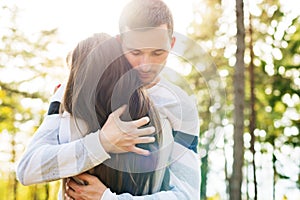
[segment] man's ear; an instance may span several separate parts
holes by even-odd
[[[174,46],[176,41],[176,37],[174,36],[172,36],[171,43],[171,50]]]

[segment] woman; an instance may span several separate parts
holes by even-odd
[[[112,154],[110,159],[90,170],[89,173],[98,177],[113,192],[119,194],[127,192],[133,195],[144,195],[159,191],[161,187],[164,170],[159,170],[155,172],[159,165],[167,165],[166,155],[160,156],[158,151],[162,143],[162,130],[159,116],[141,85],[136,71],[132,69],[127,59],[123,56],[121,47],[117,40],[104,34],[97,34],[81,42],[80,42],[72,53],[71,70],[63,102],[63,108],[64,112],[61,124],[60,138],[69,138],[68,142],[82,137],[89,133],[94,132],[102,127],[109,116],[114,110],[125,104],[128,105],[127,113],[125,112],[123,116],[123,120],[135,120],[145,116],[150,118],[150,125],[154,126],[156,130],[154,143],[139,145],[151,152],[149,156],[144,156],[133,153],[116,154]],[[64,126],[71,126],[72,133],[66,133]],[[164,126],[169,133],[171,135],[171,130],[169,126]],[[100,42],[103,38],[107,38],[104,42]]]

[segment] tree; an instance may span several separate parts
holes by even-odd
[[[224,113],[215,110],[224,110],[224,106],[226,97],[222,82],[219,78],[217,70],[217,67],[224,66],[225,61],[222,59],[214,60],[215,55],[223,54],[222,49],[217,49],[209,48],[208,44],[213,43],[212,46],[219,42],[214,40],[213,36],[215,35],[218,29],[218,20],[222,13],[220,0],[204,0],[195,2],[194,9],[194,19],[191,23],[188,29],[188,35],[194,42],[191,44],[187,44],[185,55],[184,55],[187,61],[197,63],[196,65],[203,66],[204,69],[196,70],[197,66],[193,66],[193,71],[186,77],[196,92],[196,96],[198,101],[198,110],[200,118],[200,138],[199,147],[202,153],[201,156],[201,199],[206,199],[207,177],[209,173],[209,152],[216,148],[215,144],[218,139],[221,139],[217,133],[220,128]],[[221,84],[214,89],[209,83],[217,83]],[[201,50],[193,48],[196,42],[202,49]],[[219,104],[219,108],[215,109],[215,104]],[[216,116],[216,113],[221,113],[222,116]]]
[[[254,187],[247,187],[248,198],[255,198],[255,176],[257,173],[257,199],[266,198],[265,189],[273,188],[273,198],[275,198],[275,185],[281,187],[279,179],[289,180],[292,186],[285,190],[296,190],[299,186],[300,180],[297,174],[290,174],[289,167],[299,168],[299,158],[297,154],[299,143],[299,124],[300,118],[297,112],[300,108],[299,94],[300,88],[299,80],[300,68],[299,55],[300,33],[299,12],[286,9],[285,2],[279,1],[265,0],[261,1],[249,1],[245,6],[245,16],[249,13],[251,20],[245,19],[245,26],[248,31],[251,27],[252,31],[246,32],[245,39],[246,44],[245,55],[245,66],[252,70],[253,76],[245,72],[245,105],[244,109],[245,163],[256,162],[249,166],[246,179],[250,186],[254,184]],[[232,125],[233,111],[233,86],[232,79],[236,60],[234,54],[236,49],[235,34],[234,7],[224,1],[212,1],[198,0],[195,9],[195,19],[188,30],[189,36],[201,44],[213,59],[226,85],[227,117],[225,128]],[[207,138],[207,130],[213,130],[208,122],[212,113],[209,110],[210,102],[204,100],[211,99],[209,93],[201,76],[191,73],[190,78],[199,92],[200,106],[199,112],[202,119],[201,130],[201,138]],[[231,166],[232,158],[231,150],[233,141],[230,134],[224,134],[224,154],[226,158],[224,168],[226,180],[230,176],[233,170]],[[216,173],[211,171],[215,162],[209,159],[209,152],[215,152],[218,148],[208,148],[202,162],[204,183],[208,183],[207,187],[213,185],[209,179],[205,179],[206,175]],[[263,170],[274,171],[274,176],[264,181],[260,175]],[[190,58],[201,57],[200,53],[188,51]],[[206,149],[206,144],[212,141],[200,142],[200,148]],[[262,156],[268,156],[269,160],[262,161]],[[267,181],[272,181],[266,186],[262,186]],[[256,112],[251,115],[251,109]],[[220,193],[223,199],[225,194]],[[290,164],[285,164],[287,159]],[[217,177],[223,180],[223,176]],[[251,151],[253,155],[248,156]],[[291,194],[287,191],[286,195]]]
[[[48,84],[50,80],[55,81],[53,75],[56,75],[53,70],[57,70],[61,75],[56,78],[60,79],[63,74],[62,72],[63,60],[59,57],[50,57],[48,52],[52,45],[58,45],[57,30],[41,31],[30,36],[26,35],[23,31],[18,28],[18,8],[13,5],[0,5],[1,13],[0,20],[8,25],[1,30],[0,37],[1,42],[0,55],[1,62],[0,67],[1,80],[0,81],[0,134],[8,134],[11,136],[9,141],[11,150],[6,152],[10,157],[8,166],[13,166],[21,152],[20,145],[26,145],[19,140],[20,135],[31,135],[39,125],[47,107],[47,97],[49,93],[40,90]],[[9,169],[9,180],[10,190],[8,199],[16,199],[18,186],[15,175],[14,166]]]
[[[253,43],[253,39],[252,34],[253,36],[252,22],[251,13],[249,13],[249,35],[250,39],[249,42],[250,60],[249,67],[250,97],[250,107],[249,128],[249,132],[251,137],[250,144],[250,150],[252,154],[253,179],[254,185],[254,200],[257,200],[257,183],[256,172],[255,153],[255,142],[256,138],[254,132],[256,128],[256,111],[255,106],[256,102],[255,89],[255,78],[254,67],[255,69],[254,62],[254,56]]]
[[[289,167],[282,160],[282,155],[285,155],[287,159],[296,150],[296,144],[299,144],[299,137],[297,137],[297,132],[299,133],[299,118],[291,115],[299,110],[299,90],[300,86],[296,80],[299,73],[299,63],[296,58],[299,56],[299,13],[292,10],[285,10],[279,1],[270,1],[266,0],[255,5],[259,10],[259,14],[252,10],[253,21],[255,25],[253,28],[253,44],[255,51],[253,57],[255,67],[254,72],[256,76],[254,80],[256,86],[255,91],[257,100],[255,106],[257,111],[256,120],[257,121],[255,132],[262,154],[272,154],[272,166],[260,166],[263,168],[270,168],[273,172],[273,199],[275,199],[275,186],[278,179],[290,179],[286,172]],[[290,155],[286,155],[282,149],[289,148],[293,149]],[[272,148],[266,148],[270,144]]]
[[[234,139],[233,156],[234,158],[232,175],[230,181],[230,199],[235,200],[242,200],[241,188],[243,177],[242,170],[243,166],[244,154],[244,144],[243,140],[244,130],[244,109],[245,89],[244,87],[245,83],[245,79],[244,70],[245,66],[244,62],[245,42],[244,12],[243,0],[236,0],[236,13],[237,35],[236,45],[237,47],[236,56],[236,60],[234,78]]]

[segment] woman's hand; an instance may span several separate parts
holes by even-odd
[[[65,195],[66,199],[81,200],[97,200],[101,199],[104,192],[107,188],[96,176],[91,175],[87,173],[84,173],[77,176],[76,175],[76,179],[80,179],[81,181],[85,183],[85,185],[79,184],[77,183],[71,178],[68,179],[66,185],[66,191]]]
[[[155,132],[155,127],[149,127],[140,129],[138,128],[150,122],[148,117],[144,117],[137,120],[126,122],[120,120],[120,117],[125,110],[127,106],[122,106],[112,113],[109,116],[102,129],[99,135],[101,143],[106,152],[111,153],[117,153],[132,152],[143,155],[149,155],[150,151],[142,149],[135,146],[136,144],[147,143],[151,143],[155,141],[155,137],[146,136]]]

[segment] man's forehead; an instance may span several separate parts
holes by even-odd
[[[169,35],[169,33],[167,29],[157,28],[146,28],[144,29],[140,29],[128,31],[124,33],[122,33],[122,45],[127,49],[141,49],[150,48],[159,49],[170,50],[171,46],[171,41]]]

